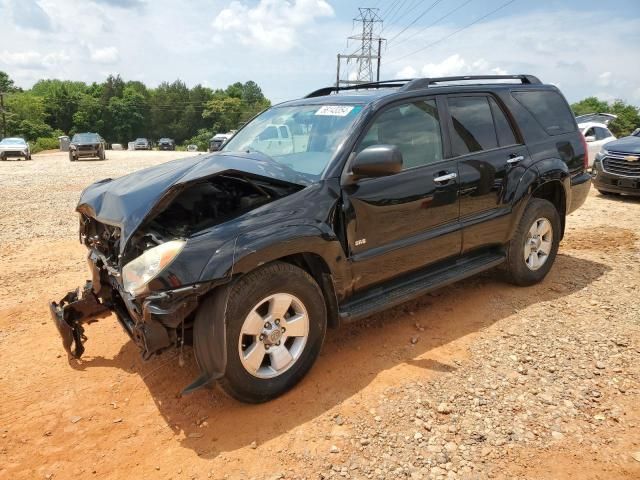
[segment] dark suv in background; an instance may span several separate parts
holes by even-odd
[[[105,149],[106,147],[104,139],[98,133],[91,133],[78,133],[73,136],[70,142],[69,149],[69,161],[75,161],[81,158],[93,157],[102,160],[106,159]]]
[[[593,169],[593,183],[596,189],[603,195],[615,195],[624,194],[640,196],[640,128],[629,136],[607,143],[596,156]]]
[[[587,147],[568,104],[557,88],[529,75],[425,78],[320,89],[301,99],[275,105],[250,121],[216,153],[162,164],[120,178],[100,181],[83,190],[77,209],[80,214],[80,238],[89,250],[91,277],[80,296],[76,289],[50,308],[66,349],[75,357],[83,354],[84,323],[114,313],[145,358],[192,340],[201,375],[186,392],[215,382],[240,401],[259,402],[275,397],[295,385],[312,366],[321,349],[327,328],[364,317],[472,275],[500,265],[511,283],[524,286],[540,282],[552,268],[569,214],[584,203],[590,187],[590,175],[586,173]],[[275,125],[292,132],[286,140],[262,135]]]
[[[165,150],[174,151],[175,149],[175,142],[173,139],[169,138],[162,138],[158,141],[157,145],[159,150]]]

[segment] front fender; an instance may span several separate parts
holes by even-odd
[[[226,243],[215,251],[202,271],[199,282],[215,282],[221,279],[231,279],[234,275],[247,273],[262,265],[281,258],[297,254],[308,253],[317,255],[325,261],[332,275],[336,292],[342,291],[342,287],[345,283],[346,262],[344,252],[338,239],[332,231],[321,226],[301,223],[289,224],[273,224],[263,228],[241,234]]]

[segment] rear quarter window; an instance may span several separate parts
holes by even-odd
[[[576,130],[576,126],[574,117],[565,100],[558,92],[537,90],[538,91],[516,91],[512,92],[512,96],[530,113],[549,135],[558,135],[572,132]]]

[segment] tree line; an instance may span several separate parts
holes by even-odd
[[[212,89],[199,84],[189,89],[183,81],[165,82],[153,89],[138,81],[125,81],[119,76],[109,76],[104,82],[88,84],[76,81],[54,80],[40,80],[27,90],[17,87],[5,72],[0,71],[0,92],[4,92],[4,125],[7,136],[21,136],[32,142],[33,151],[58,147],[58,136],[88,131],[100,133],[109,143],[126,143],[138,137],[145,137],[156,140],[162,137],[171,137],[179,144],[194,143],[204,150],[213,134],[234,129],[271,104],[255,81],[236,82],[224,89]],[[608,126],[617,137],[627,136],[640,125],[640,109],[619,99],[609,103],[592,96],[570,105],[576,115],[601,112],[617,114],[618,118]]]
[[[224,89],[212,89],[199,84],[189,89],[183,81],[164,82],[154,89],[139,81],[125,81],[119,76],[109,76],[104,82],[88,84],[77,81],[50,79],[37,81],[31,89],[24,90],[18,87],[5,72],[0,71],[0,92],[4,92],[4,128],[7,136],[21,136],[33,143],[34,151],[44,148],[57,148],[58,136],[90,131],[99,133],[110,143],[126,143],[140,136],[155,140],[164,137],[173,138],[177,144],[197,143],[200,148],[206,148],[208,139],[216,133],[227,132],[271,105],[256,82],[235,83]]]

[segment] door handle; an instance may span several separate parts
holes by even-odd
[[[457,178],[457,174],[455,173],[447,173],[449,174],[442,175],[435,178],[434,177],[434,182],[439,183],[443,183],[453,179]]]
[[[507,160],[507,164],[514,165],[524,160],[524,156],[520,155],[519,156],[515,156],[510,158]]]

